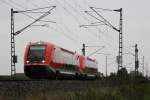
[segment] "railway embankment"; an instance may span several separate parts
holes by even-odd
[[[141,80],[122,80],[108,79],[88,80],[32,80],[24,79],[10,80],[5,78],[5,81],[4,79],[0,80],[0,100],[150,100],[150,85],[149,81]]]

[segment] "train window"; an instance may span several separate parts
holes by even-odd
[[[30,46],[29,52],[28,55],[28,60],[31,62],[36,62],[40,61],[45,60],[45,54],[46,46],[42,45],[33,45],[35,46]]]

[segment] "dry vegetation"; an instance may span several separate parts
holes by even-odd
[[[11,81],[7,80],[0,81],[0,100],[150,100],[150,83],[146,80],[124,80],[120,81],[107,79],[108,80],[98,80],[92,81],[78,80],[44,80],[24,81]]]

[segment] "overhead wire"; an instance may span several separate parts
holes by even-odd
[[[61,4],[58,0],[54,0],[61,6],[62,6],[63,9],[68,13],[77,21],[80,26],[81,24],[81,23],[78,18],[79,17],[77,17],[71,13],[69,12],[71,11],[67,10],[67,8]],[[76,10],[65,0],[65,3],[77,13],[78,13],[77,10]],[[83,17],[80,13],[79,15]],[[83,19],[85,19],[84,17]]]
[[[58,16],[59,18],[59,22],[60,22],[64,25],[62,25],[67,32],[70,33],[74,33],[74,31],[71,31],[68,27],[70,26],[66,26],[66,25],[62,20],[60,17],[62,15]],[[79,41],[77,41],[81,44],[83,42]],[[75,34],[74,35],[75,37]]]
[[[117,43],[119,42],[113,38],[110,37],[110,40],[113,41],[113,42],[110,43],[114,43],[118,45]],[[105,11],[112,11],[112,10],[108,10],[108,9],[101,9],[101,10],[105,10]],[[130,52],[132,52],[129,50],[125,48],[123,49]],[[109,46],[113,47],[112,45],[109,45]],[[116,41],[114,42],[114,41]],[[66,0],[65,0],[66,1]],[[88,5],[89,5],[89,4]],[[108,36],[108,35],[107,35]],[[112,39],[113,39],[113,40]],[[114,40],[114,41],[113,41]],[[108,43],[107,44],[108,44]],[[125,47],[125,46],[124,46]]]
[[[71,15],[80,25],[80,22],[76,16],[75,16],[71,13],[69,12],[71,11],[67,10],[67,8],[63,6],[62,5],[58,0],[56,2],[60,4],[58,5],[61,5],[67,13],[72,14]],[[81,16],[84,17],[79,13],[78,13],[79,12],[75,9],[65,0],[64,2],[72,9],[77,13]],[[85,19],[85,18],[86,17],[82,18]]]
[[[15,2],[13,0],[9,0],[11,3],[21,8],[23,8],[23,9],[27,9],[23,6]],[[35,20],[37,19],[25,13],[25,11],[19,11],[22,12],[22,14],[32,19]],[[50,8],[50,7],[44,7],[42,8],[40,7],[40,8],[32,9],[32,10],[40,10],[40,9],[46,9],[46,8]],[[43,22],[51,22],[51,23],[55,23],[55,21],[50,21],[50,20],[46,21],[45,20],[38,20],[42,22],[43,21]],[[26,12],[31,11],[31,10],[26,10]],[[52,7],[52,6],[51,6]]]
[[[16,5],[20,6],[24,8],[26,8],[18,4],[11,0],[10,1],[12,2]],[[6,4],[10,6],[12,6],[12,5],[4,1],[5,3]],[[33,19],[34,18],[28,15],[25,16],[27,16]],[[74,11],[78,12],[77,11],[77,10],[74,9]],[[62,7],[65,9],[67,8]],[[58,0],[57,0],[57,2],[58,4]],[[59,4],[61,5],[60,2]],[[69,5],[68,2],[67,4]],[[76,19],[75,16],[74,18]],[[77,20],[79,21],[78,18]],[[69,6],[71,7],[73,6]],[[65,0],[65,1],[66,1],[67,0]],[[72,9],[73,9],[74,8],[72,8]],[[67,12],[68,12],[68,11],[67,10]]]
[[[88,0],[84,0],[86,4],[90,7],[90,4],[86,1]],[[97,28],[97,27],[96,26],[96,28]],[[100,32],[99,31],[99,33],[100,33]],[[104,33],[104,35],[105,35],[105,34]]]
[[[104,9],[100,8],[98,9],[107,10],[108,12],[108,9]],[[127,48],[123,48],[126,50],[130,52],[132,51],[125,49]],[[111,25],[109,22],[107,23]],[[112,11],[114,10],[109,10]],[[118,41],[117,40],[117,42],[118,42]]]
[[[68,14],[69,12],[69,15],[73,17],[79,24],[80,22],[77,17],[72,14],[67,8],[63,6],[64,5],[60,3],[59,0],[53,0],[60,5]]]
[[[81,15],[83,18],[84,19],[89,22],[89,20],[85,17]],[[82,9],[80,5],[77,6],[81,8],[79,9]],[[89,30],[87,30],[91,32],[88,33],[94,33]],[[69,6],[72,8],[74,7]],[[95,37],[97,38],[96,34]],[[90,6],[89,3],[88,6]],[[77,11],[76,9],[75,11]],[[67,0],[65,0],[65,1],[66,1]],[[69,5],[69,4],[68,3],[68,5]]]
[[[110,37],[110,40],[113,41],[114,40],[115,42],[111,42],[111,43],[115,43],[116,44],[116,41],[118,43],[118,41],[113,38]],[[101,10],[109,11],[108,9],[101,9]],[[111,46],[113,48],[113,46],[105,42],[107,45]],[[130,50],[127,50],[128,52],[132,52]],[[83,1],[88,2],[86,0]],[[91,6],[89,4],[86,5]],[[103,35],[106,35],[106,34],[103,34]],[[111,9],[110,11],[112,11]],[[101,33],[100,31],[99,33]],[[126,48],[124,48],[126,50]],[[107,35],[108,36],[108,35]],[[113,40],[112,39],[113,39]]]
[[[7,0],[9,1],[15,5],[26,9],[26,8],[21,5],[17,3],[12,0]]]
[[[89,20],[83,16],[83,19],[89,22]],[[73,9],[75,9],[70,5],[69,4],[68,2],[68,6],[71,6],[69,7]],[[92,31],[88,29],[86,30],[91,31],[88,33],[96,33],[94,32],[90,32]],[[105,42],[106,41],[105,40],[102,41],[104,42],[107,44],[109,43]],[[98,37],[94,34],[91,35],[93,35],[97,38]],[[109,44],[112,48],[113,46]],[[76,11],[77,13],[77,10],[73,10]],[[65,1],[66,1],[67,0],[65,0]],[[79,6],[79,5],[78,4],[78,6]],[[81,8],[81,7],[80,6],[80,8]],[[81,14],[81,16],[82,16],[82,15]]]
[[[11,6],[12,7],[12,5],[6,2],[5,0],[3,1],[3,0],[0,0],[1,2],[5,3],[7,6]],[[70,40],[77,41],[73,39],[72,37],[68,36],[66,34],[63,34],[66,35],[67,38],[69,39],[70,38]],[[60,27],[60,26],[58,26],[60,30],[62,30]],[[119,42],[116,39],[117,43]],[[16,8],[16,7],[13,7],[13,8]],[[66,33],[63,31],[63,33]],[[125,47],[124,49],[126,49]],[[18,8],[17,8],[18,9]],[[26,15],[27,16],[27,15]],[[29,16],[28,16],[29,17]],[[33,18],[32,18],[33,19]],[[76,20],[77,21],[77,20]],[[54,29],[55,30],[55,29]],[[58,30],[57,30],[58,31]],[[76,42],[75,42],[76,43]],[[112,43],[112,42],[111,43]]]
[[[67,5],[69,7],[72,9],[73,9],[73,11],[77,13],[79,16],[80,14],[80,17],[89,22],[89,21],[85,16],[81,16],[83,15],[79,13],[77,9],[76,9],[70,4],[65,0],[64,1]],[[94,33],[96,32],[91,32],[91,29],[90,31],[89,29],[90,33]],[[94,34],[96,38],[98,37]],[[79,24],[81,25],[80,22]]]
[[[69,3],[65,0],[63,0],[67,5],[69,7],[72,9],[73,9],[74,13],[75,11],[76,13],[77,14],[84,20],[88,22],[90,21],[84,16],[75,8]],[[96,33],[95,35],[95,32],[91,32],[91,31],[90,29],[90,33],[93,33],[97,39]],[[80,23],[80,25],[81,25],[81,24]]]
[[[7,6],[12,7],[18,10],[19,10],[19,9],[5,1],[1,0],[0,1],[6,4]],[[72,40],[77,41],[72,38],[73,37],[68,36],[64,31],[63,33],[68,39]],[[29,16],[28,17],[33,19],[34,18],[28,15],[25,16]],[[58,32],[58,30],[53,28],[50,29],[52,29]],[[16,5],[23,8],[25,7],[22,6]],[[62,30],[60,27],[59,28]],[[75,43],[77,42],[72,42]]]
[[[65,1],[69,7],[70,7],[77,13],[78,13],[77,10],[74,9],[70,4]],[[74,19],[77,21],[78,21],[79,25],[80,24],[79,20]],[[64,6],[63,7],[66,11],[66,8]],[[77,17],[73,16],[71,17],[75,18]],[[68,10],[67,9],[67,14],[68,12],[70,14]],[[57,1],[58,3],[58,0]],[[60,2],[59,3],[60,5]],[[62,6],[62,5],[61,4],[61,6]],[[79,15],[80,15],[80,14],[79,13]],[[82,15],[81,14],[81,16],[82,16]],[[84,18],[83,17],[83,19],[84,19]]]
[[[114,47],[106,42],[105,41],[104,39],[103,42],[105,42],[105,43],[113,48],[114,48]],[[89,3],[88,6],[90,6]],[[96,26],[96,28],[97,28],[97,27]],[[100,33],[100,32],[99,31],[99,33]],[[105,35],[105,34],[104,33],[104,35]],[[97,37],[97,36],[96,35],[96,37]],[[112,43],[112,42],[111,41],[111,43]]]
[[[69,10],[66,10],[68,9],[57,0],[54,2],[57,2],[67,13],[71,16],[80,24],[80,22],[77,17],[72,14]],[[71,31],[67,28],[65,24],[64,25],[63,27],[66,28],[66,29],[68,32]],[[74,33],[73,31],[72,33]],[[81,42],[80,41],[80,43],[81,43]]]
[[[105,10],[106,11],[107,10],[108,11],[110,10],[104,9],[101,10]],[[109,44],[109,46],[113,47],[115,46],[113,46]],[[110,36],[111,40],[112,41],[113,41],[111,37]],[[118,44],[118,41],[114,39],[116,41],[117,41]],[[113,42],[113,43],[117,43],[115,42]],[[110,11],[112,11],[111,9]],[[65,0],[65,1],[66,1],[67,0]],[[107,42],[107,44],[108,44],[108,43]],[[111,43],[112,43],[112,42],[111,42]]]
[[[18,11],[21,12],[29,12],[35,10],[33,11],[38,10],[49,8],[54,6],[50,6],[48,7],[44,7],[33,9],[22,11]]]
[[[76,43],[78,42],[79,43],[81,44],[81,42],[73,38],[65,32],[64,32],[64,30],[58,25],[58,23],[55,24],[57,25],[57,28],[59,28],[61,31],[58,31],[58,29],[55,29],[51,27],[51,29],[55,30],[56,32],[61,32],[62,34],[64,34],[65,37],[72,41],[73,44],[75,44],[77,46],[77,44]],[[39,6],[36,5],[37,7]],[[78,45],[80,45],[78,44]],[[64,25],[63,25],[64,26]],[[79,47],[79,46],[78,47]]]
[[[65,0],[63,0],[68,6],[69,7],[72,9],[73,9],[74,13],[75,12],[83,18],[84,20],[89,21],[86,17],[81,15],[81,13],[79,13],[77,9],[76,9],[70,4]]]
[[[18,9],[16,7],[7,2],[5,1],[7,0],[0,0],[0,2],[1,2],[5,4],[10,7],[11,7]]]
[[[70,40],[71,40],[73,44],[74,44],[80,48],[81,44],[80,47],[79,44],[80,44],[82,43],[81,42],[73,38],[66,33],[64,32],[63,28],[60,28],[62,27],[57,24],[57,26],[60,31],[64,36],[65,34],[65,38],[66,37]],[[78,44],[77,43],[78,41]]]
[[[104,11],[115,11],[110,9],[99,8],[93,7],[96,9],[100,9]]]

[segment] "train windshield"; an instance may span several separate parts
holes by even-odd
[[[28,60],[32,62],[37,62],[45,60],[45,54],[46,46],[41,45],[37,45],[35,46],[31,46],[29,50],[28,56]]]

